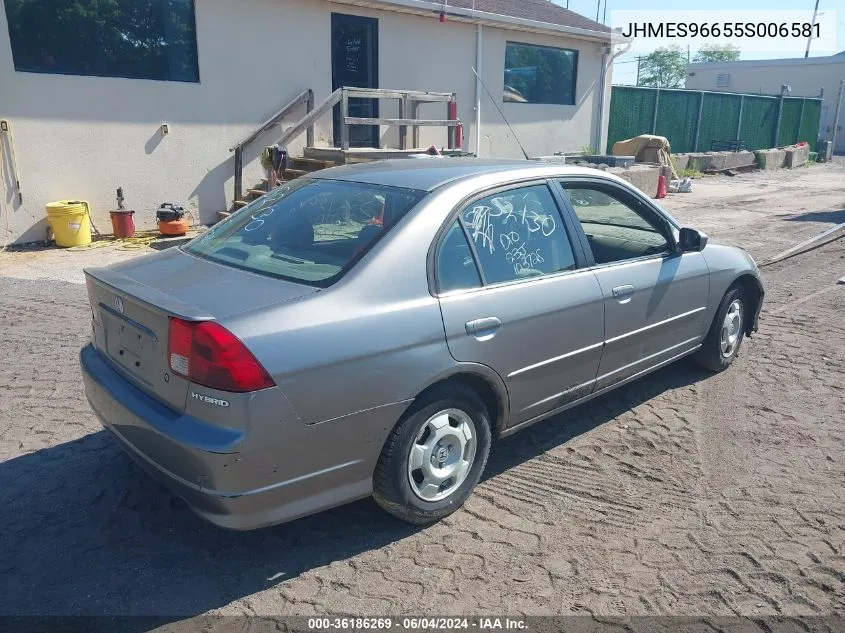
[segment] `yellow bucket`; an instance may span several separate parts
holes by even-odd
[[[46,210],[49,223],[55,238],[56,245],[62,247],[84,246],[91,243],[91,226],[89,210],[89,204],[85,201],[59,201],[46,204]]]

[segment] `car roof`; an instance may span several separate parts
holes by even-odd
[[[313,178],[340,180],[414,189],[429,192],[451,183],[481,175],[506,174],[519,178],[519,174],[515,172],[547,169],[548,174],[538,174],[539,177],[547,176],[584,175],[604,175],[601,171],[596,169],[567,166],[555,163],[531,160],[506,160],[463,158],[434,158],[428,159],[403,159],[383,160],[329,168],[312,174]]]

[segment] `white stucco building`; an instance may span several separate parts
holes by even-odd
[[[687,66],[686,89],[713,90],[737,93],[779,95],[784,84],[791,88],[790,97],[819,97],[823,90],[823,102],[819,132],[821,140],[829,140],[833,138],[834,121],[837,103],[839,99],[840,81],[845,79],[845,52],[833,56],[802,58],[774,59],[692,64]],[[845,102],[845,96],[839,121],[835,149],[836,153],[845,153]]]
[[[488,96],[478,85],[472,70],[475,66],[531,156],[605,145],[610,89],[611,48],[608,28],[545,0],[259,0],[155,0],[145,3],[118,1],[117,8],[92,20],[90,12],[57,8],[55,0],[0,0],[0,119],[8,123],[0,135],[2,170],[0,206],[0,244],[45,239],[44,204],[61,199],[88,200],[96,226],[109,233],[108,211],[115,208],[115,189],[122,186],[138,227],[153,228],[156,208],[164,201],[181,204],[203,223],[232,206],[233,158],[229,148],[304,89],[313,89],[318,104],[341,85],[456,93],[463,130],[463,148],[484,157],[521,157],[522,153]],[[263,175],[257,158],[263,145],[272,144],[283,130],[305,115],[303,110],[264,135],[245,156],[245,183],[255,182]],[[316,126],[315,146],[334,146],[331,114]],[[445,129],[423,127],[420,145],[445,145]],[[382,147],[396,147],[397,129],[382,126],[374,136]],[[307,137],[303,134],[287,147],[294,156],[302,149]],[[445,112],[425,112],[421,116],[442,118]],[[380,116],[393,114],[386,103]],[[67,6],[97,4],[83,0]]]

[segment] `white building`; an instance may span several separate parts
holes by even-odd
[[[756,60],[691,64],[687,66],[686,89],[713,90],[749,94],[780,95],[783,84],[790,87],[789,97],[819,97],[823,90],[823,102],[819,133],[822,140],[832,140],[833,134],[835,113],[840,91],[840,81],[845,79],[845,52],[833,56],[802,58]],[[845,153],[845,133],[842,128],[845,123],[845,97],[843,97],[835,148],[836,153]]]
[[[181,204],[203,223],[213,222],[218,211],[231,209],[234,165],[230,148],[300,92],[312,88],[317,104],[342,85],[457,93],[458,115],[463,124],[463,148],[484,157],[518,157],[523,155],[490,99],[477,84],[472,68],[476,67],[530,156],[605,145],[611,79],[609,29],[546,0],[243,0],[119,0],[115,8],[91,1],[0,0],[0,117],[9,129],[1,132],[0,244],[45,239],[45,203],[65,199],[88,200],[96,227],[110,233],[108,211],[115,208],[115,189],[122,186],[138,227],[153,228],[156,208],[165,201]],[[264,145],[275,143],[282,128],[264,134],[245,154],[245,184],[256,182],[263,174],[257,157]],[[373,128],[359,127],[358,143],[378,142],[382,147],[397,147],[398,129],[384,126],[365,138]],[[315,146],[335,146],[331,114],[316,124]],[[420,145],[446,145],[445,128],[423,128]],[[446,118],[443,103],[422,106],[421,117]],[[296,156],[307,141],[304,133],[287,147]],[[286,129],[304,116],[304,109],[281,122]],[[380,116],[397,116],[385,102]]]

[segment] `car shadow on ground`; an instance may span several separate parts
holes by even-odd
[[[834,224],[838,224],[845,223],[845,208],[837,210],[814,211],[796,214],[785,218],[787,221],[798,222],[826,222]]]
[[[381,511],[372,500],[358,502],[277,527],[245,533],[221,531],[195,516],[184,503],[156,484],[127,457],[104,430],[75,440],[0,463],[0,535],[0,576],[9,580],[0,595],[0,615],[155,615],[177,620],[218,608],[306,572],[404,539],[423,529],[401,523]],[[520,463],[610,421],[620,414],[663,392],[701,379],[705,375],[683,361],[496,444],[484,477],[488,479]],[[134,631],[150,629],[139,619]]]

